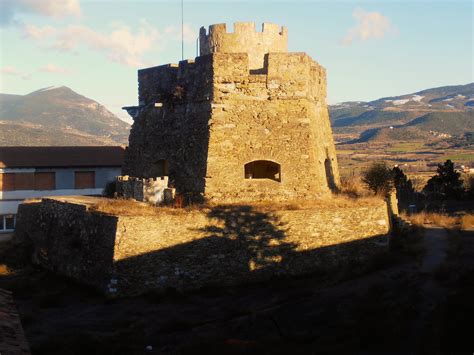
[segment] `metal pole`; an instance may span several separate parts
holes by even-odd
[[[182,36],[181,40],[182,60],[184,60],[184,5],[183,1],[185,0],[181,0],[181,24]]]

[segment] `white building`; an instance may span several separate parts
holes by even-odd
[[[48,196],[75,195],[100,195],[108,182],[114,181],[115,177],[121,174],[121,169],[125,148],[117,146],[103,146],[99,147],[0,147],[0,233],[13,232],[16,221],[16,215],[19,204],[26,199]]]

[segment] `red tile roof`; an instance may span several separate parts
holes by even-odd
[[[0,354],[5,354],[26,355],[30,354],[29,347],[24,334],[19,315],[17,311],[10,292],[2,289],[0,289]]]
[[[65,147],[53,146],[43,147],[0,147],[0,168],[42,168],[65,167],[119,167],[123,164],[125,148],[120,146],[71,146]]]

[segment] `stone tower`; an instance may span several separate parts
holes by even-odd
[[[134,119],[123,169],[123,175],[146,178],[169,175],[170,184],[176,187],[178,193],[200,195],[212,200],[233,201],[310,199],[322,196],[339,185],[339,176],[335,150],[326,102],[326,70],[304,53],[287,53],[287,29],[271,24],[263,24],[262,32],[256,32],[254,23],[235,23],[233,33],[228,33],[225,24],[211,25],[208,34],[205,28],[200,29],[200,56],[193,60],[182,61],[177,65],[171,64],[138,70],[139,94],[139,106],[125,107]]]

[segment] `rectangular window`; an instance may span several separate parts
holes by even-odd
[[[93,171],[76,171],[75,174],[75,189],[82,189],[95,188],[95,172]]]
[[[15,189],[14,178],[15,174],[13,173],[3,173],[5,174],[0,174],[0,191],[12,191]]]
[[[13,215],[0,215],[0,232],[11,231],[13,231],[15,227],[16,221],[16,216],[12,214]]]
[[[15,173],[14,176],[14,189],[17,190],[33,190],[34,188],[34,173]]]
[[[37,172],[39,173],[35,173],[35,190],[54,190],[56,187],[55,176],[55,172]]]
[[[15,226],[15,216],[13,215],[6,215],[5,218],[5,229],[8,230],[14,230]]]

